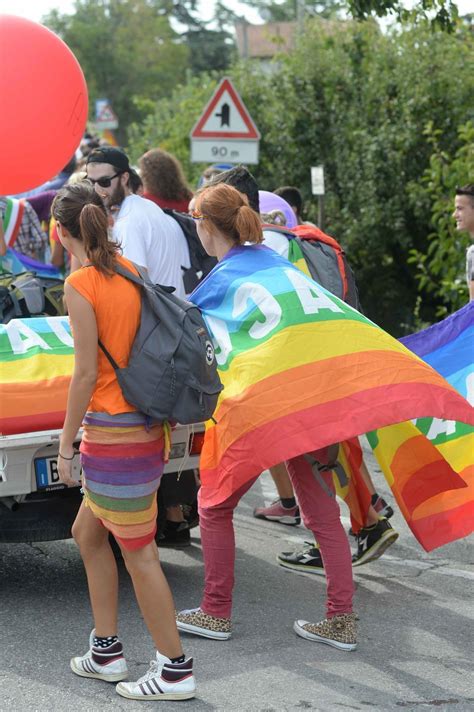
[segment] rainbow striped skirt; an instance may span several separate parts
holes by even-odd
[[[165,458],[165,434],[163,426],[152,422],[142,414],[137,412],[112,415],[101,413],[88,412],[84,418],[82,442],[80,448],[83,473],[83,487],[86,505],[125,549],[134,550],[147,545],[154,539],[156,533],[157,503],[156,493],[163,473]]]

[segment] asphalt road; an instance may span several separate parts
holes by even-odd
[[[234,710],[264,712],[291,710],[445,710],[455,712],[474,710],[474,694],[472,674],[472,582],[474,578],[471,540],[458,541],[428,555],[422,550],[397,512],[392,520],[401,538],[381,559],[356,570],[356,610],[360,617],[359,649],[350,654],[298,638],[291,629],[295,618],[317,621],[324,618],[325,580],[319,576],[289,572],[275,565],[276,553],[295,547],[309,537],[302,527],[289,527],[254,520],[252,508],[274,497],[271,480],[265,474],[243,500],[236,513],[237,557],[234,634],[230,641],[212,641],[183,635],[186,652],[194,655],[199,697],[189,702],[133,702],[119,697],[111,684],[74,677],[69,668],[69,657],[86,652],[91,622],[85,578],[80,558],[72,541],[34,544],[0,545],[0,712],[92,712],[109,710],[131,712],[158,704],[162,710],[176,708],[202,712]],[[198,528],[193,531],[193,546],[183,551],[162,550],[161,557],[179,609],[199,605],[203,570]],[[126,572],[121,566],[121,633],[133,679],[144,673],[154,652],[137,608]]]

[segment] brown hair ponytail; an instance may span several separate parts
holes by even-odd
[[[247,205],[244,204],[238,209],[235,224],[236,229],[239,235],[239,241],[242,245],[244,242],[257,243],[261,243],[263,238],[262,233],[261,220],[257,213]]]
[[[55,196],[52,206],[52,214],[55,219],[68,230],[72,237],[79,240],[83,243],[86,254],[92,265],[102,272],[110,275],[114,273],[114,266],[120,247],[108,238],[108,222],[107,213],[102,201],[91,184],[86,181],[82,182],[64,187]]]
[[[259,243],[263,242],[263,236],[260,216],[250,207],[246,196],[229,185],[221,183],[214,186],[206,187],[197,195],[196,208],[203,216],[213,222],[219,231],[228,236],[235,242],[241,244],[246,242]]]
[[[80,213],[79,222],[81,235],[86,253],[92,264],[96,268],[109,274],[113,273],[113,267],[116,259],[117,249],[116,244],[109,241],[108,234],[108,221],[106,213],[99,206],[89,203],[84,205]]]

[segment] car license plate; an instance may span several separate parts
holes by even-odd
[[[42,458],[35,458],[35,470],[37,489],[49,491],[66,487],[59,479],[57,466],[58,460],[58,456]],[[72,478],[77,480],[80,485],[81,466],[79,454],[76,454],[72,463]]]

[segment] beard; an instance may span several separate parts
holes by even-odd
[[[113,210],[113,208],[119,208],[124,200],[126,196],[125,195],[125,191],[120,181],[119,182],[115,189],[110,195],[110,196],[103,200],[104,203],[108,209]]]

